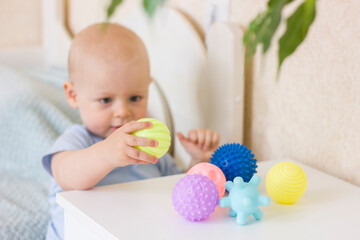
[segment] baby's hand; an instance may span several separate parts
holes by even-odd
[[[182,133],[178,132],[177,135],[181,143],[189,154],[191,155],[193,163],[192,165],[201,162],[209,162],[212,155],[214,151],[218,147],[220,138],[218,133],[208,129],[199,128],[195,130],[189,130],[187,139]]]
[[[139,122],[133,121],[124,125],[115,131],[108,137],[103,141],[104,151],[105,157],[110,164],[114,167],[120,167],[129,165],[134,164],[141,164],[156,163],[158,159],[154,156],[148,154],[138,149],[134,148],[134,146],[145,146],[156,147],[159,143],[155,140],[142,137],[138,137],[131,134],[133,132],[144,129],[152,127],[152,122]]]

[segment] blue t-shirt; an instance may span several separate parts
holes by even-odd
[[[166,154],[160,158],[156,164],[138,164],[115,168],[96,185],[97,186],[127,182],[138,180],[151,178],[171,175],[181,173],[181,169],[177,167],[172,158],[169,154]],[[87,148],[96,143],[104,139],[93,134],[84,126],[78,125],[74,125],[62,134],[56,141],[50,150],[42,159],[43,165],[47,172],[52,176],[51,165],[51,159],[53,154],[64,151],[77,150]],[[63,210],[56,202],[56,194],[63,191],[53,177],[51,177],[51,187],[49,195],[49,200],[51,207],[51,214],[52,218],[49,224],[46,238],[47,240],[62,239],[64,238],[64,215]]]

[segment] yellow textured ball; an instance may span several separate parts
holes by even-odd
[[[301,167],[297,164],[293,162],[285,161],[277,164],[271,168],[266,177],[266,188],[269,196],[277,202],[283,204],[292,204],[296,202],[304,193],[306,189],[307,185],[307,178],[305,173]]]
[[[167,126],[159,120],[151,118],[144,118],[137,121],[140,122],[152,122],[153,126],[150,128],[148,128],[133,132],[132,134],[139,137],[143,137],[153,139],[157,141],[158,141],[158,145],[155,147],[136,146],[134,147],[149,154],[157,157],[158,158],[164,155],[168,150],[170,146],[171,142],[171,137],[170,132]]]

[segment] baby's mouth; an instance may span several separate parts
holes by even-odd
[[[120,128],[128,122],[126,121],[122,121],[124,122],[116,122],[116,124],[112,125],[110,126],[112,127],[110,127],[112,131],[114,131],[118,129],[119,128]]]
[[[114,131],[121,127],[122,126],[111,126],[111,129]]]

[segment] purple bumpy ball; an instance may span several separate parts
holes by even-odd
[[[199,221],[208,218],[210,214],[214,211],[218,203],[218,191],[216,186],[213,181],[209,178],[205,176],[198,174],[193,174],[185,176],[178,181],[173,190],[172,197],[172,202],[177,212],[181,215],[186,219],[190,221]]]
[[[256,164],[257,160],[254,158],[254,154],[252,154],[250,149],[243,145],[236,143],[229,144],[225,144],[219,147],[213,154],[211,158],[211,163],[219,167],[223,172],[225,176],[227,181],[233,181],[235,177],[240,176],[244,182],[249,182],[252,177],[256,172],[257,165]]]

